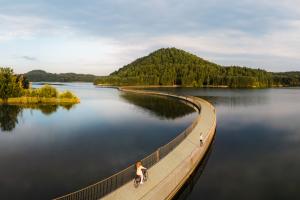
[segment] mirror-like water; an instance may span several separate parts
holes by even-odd
[[[214,144],[206,166],[200,177],[188,195],[184,194],[185,199],[227,200],[240,199],[246,200],[287,199],[300,199],[300,119],[300,88],[286,89],[206,89],[178,88],[176,89],[158,89],[165,91],[180,94],[199,96],[211,101],[216,107],[217,111],[217,131]]]
[[[128,166],[152,152],[169,141],[191,124],[196,115],[193,109],[183,103],[173,99],[156,96],[134,95],[123,93],[115,89],[97,88],[90,84],[80,83],[55,85],[61,90],[69,89],[77,94],[81,99],[81,103],[73,106],[51,106],[47,105],[31,106],[14,106],[0,105],[0,199],[49,199],[76,190],[100,180]],[[33,87],[40,87],[36,83]]]

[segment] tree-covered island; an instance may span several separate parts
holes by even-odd
[[[31,88],[28,80],[23,76],[14,74],[12,68],[0,68],[0,104],[72,104],[79,103],[80,99],[72,93],[70,91],[60,92],[55,88],[49,85],[46,85],[40,88],[36,89]]]
[[[244,67],[234,66],[225,67],[205,60],[197,56],[179,49],[173,48],[162,48],[144,57],[140,58],[112,73],[108,76],[98,78],[93,83],[97,85],[115,85],[120,86],[135,85],[141,85],[145,86],[150,85],[172,86],[209,87],[251,88],[281,87],[292,86],[300,86],[300,72],[273,73],[260,69],[256,69]]]

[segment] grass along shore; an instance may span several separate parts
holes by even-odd
[[[22,75],[18,75],[14,74],[13,69],[0,67],[0,104],[55,104],[59,105],[64,104],[75,104],[80,102],[80,99],[70,91],[66,91],[60,92],[54,87],[47,84],[39,88],[31,88],[30,84],[26,77]]]
[[[22,89],[20,92],[18,96],[13,96],[3,99],[5,98],[0,98],[0,104],[49,104],[54,105],[71,104],[75,104],[80,103],[80,99],[70,91],[59,92],[57,89],[49,85],[44,85],[43,87],[35,89]]]
[[[80,103],[80,99],[76,97],[77,98],[63,98],[49,97],[51,98],[43,97],[30,97],[22,96],[24,97],[9,98],[5,100],[1,99],[0,100],[0,104],[75,104]]]

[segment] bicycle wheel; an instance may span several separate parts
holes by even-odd
[[[134,186],[136,189],[139,185],[139,182],[135,177],[134,182]]]
[[[148,179],[148,173],[147,169],[144,173],[144,181],[147,181]]]

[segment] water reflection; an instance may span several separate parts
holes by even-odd
[[[217,130],[218,134],[215,139],[215,145],[206,168],[194,187],[190,194],[185,197],[189,200],[200,199],[220,199],[225,200],[242,199],[246,200],[259,199],[300,199],[300,193],[299,189],[300,183],[300,161],[299,157],[300,149],[300,88],[286,89],[239,90],[223,89],[190,89],[169,89],[173,92],[179,94],[199,96],[210,101],[216,106],[218,122]]]
[[[187,199],[192,191],[193,191],[194,187],[204,171],[208,162],[210,158],[210,156],[213,150],[215,141],[215,137],[214,137],[211,144],[208,149],[203,159],[199,164],[183,186],[179,191],[174,197],[173,199],[176,200],[183,200]]]
[[[215,105],[221,105],[233,107],[241,107],[257,105],[264,105],[269,103],[270,99],[270,95],[273,91],[266,89],[231,89],[213,88],[215,89],[204,88],[198,89],[200,88],[144,88],[147,90],[159,91],[163,91],[176,94],[183,95],[197,96],[208,100]]]
[[[22,112],[22,108],[18,106],[14,105],[9,105],[11,106],[5,105],[0,105],[0,126],[2,131],[9,131],[13,130],[18,122],[18,115]]]
[[[66,110],[68,110],[72,109],[75,105],[76,104],[68,104],[52,105],[47,105],[43,104],[45,105],[32,105],[22,106],[23,110],[24,109],[39,110],[40,111],[45,115],[50,115],[56,112],[57,112],[58,108],[60,107]]]
[[[122,93],[120,96],[126,101],[139,107],[162,119],[174,119],[178,118],[183,117],[192,113],[196,111],[191,107],[187,105],[183,100],[182,103],[178,103],[178,99],[175,99],[167,97],[151,95],[146,95],[127,93]]]
[[[16,126],[7,134],[3,134],[0,128],[0,199],[7,199],[11,200],[28,199],[32,200],[49,199],[77,190],[109,176],[125,168],[148,155],[161,146],[167,143],[191,124],[196,116],[196,112],[174,119],[162,120],[157,115],[126,100],[120,96],[120,92],[114,89],[98,88],[86,83],[65,83],[67,84],[55,86],[60,90],[70,90],[80,96],[81,102],[69,111],[70,107],[27,107],[14,107],[21,110],[15,114]],[[2,117],[8,116],[1,111]],[[175,106],[173,111],[177,112]]]
[[[73,104],[52,105],[46,105],[42,104],[38,105],[10,105],[2,104],[4,105],[0,105],[0,125],[1,131],[11,132],[16,126],[18,124],[19,120],[18,118],[23,115],[22,114],[24,109],[37,110],[41,111],[44,115],[50,115],[57,111],[59,107],[61,107],[67,110],[69,110],[75,105]]]
[[[234,107],[241,107],[257,105],[263,105],[268,103],[268,99],[267,96],[197,96],[203,98],[218,106],[219,105]]]

